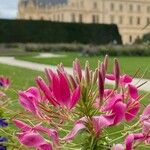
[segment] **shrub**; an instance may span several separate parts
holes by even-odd
[[[87,43],[104,44],[113,43],[115,40],[118,44],[122,44],[121,37],[118,31],[118,29],[116,25],[112,24],[113,25],[101,24],[92,24],[62,23],[46,21],[39,21],[13,20],[0,20],[0,43],[4,42],[5,43],[11,43],[15,42],[26,43],[74,43],[72,42],[82,43],[86,44]]]
[[[89,45],[79,44],[73,43],[75,44],[26,44],[22,47],[24,47],[26,51],[31,52],[61,52],[63,51],[68,52],[66,51],[75,52],[81,52],[84,56],[84,54],[93,55],[104,55],[108,54],[111,56],[150,56],[150,48],[147,44],[139,45],[130,45],[126,46],[112,45],[106,45],[108,46],[102,45],[104,46],[96,45],[98,46],[94,45],[92,46],[95,48],[91,48],[91,50]]]

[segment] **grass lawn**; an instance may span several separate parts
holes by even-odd
[[[27,52],[25,51],[21,48],[3,48],[5,49],[1,48],[0,49],[0,56],[34,56],[38,54],[37,52]]]
[[[42,72],[34,71],[22,68],[14,67],[6,65],[0,64],[0,75],[6,76],[10,78],[11,82],[11,86],[10,87],[6,92],[8,96],[14,99],[13,108],[19,107],[18,105],[17,96],[18,98],[17,92],[20,90],[24,90],[28,88],[30,86],[34,86],[35,84],[35,80],[34,82],[35,77],[39,75],[43,76],[43,73]]]
[[[60,53],[58,54],[62,54],[66,55],[66,57],[48,58],[38,58],[31,56],[27,55],[29,56],[21,55],[23,56],[18,56],[15,58],[20,59],[35,62],[39,63],[55,65],[59,64],[61,61],[65,66],[70,67],[72,66],[72,62],[75,58],[79,58],[81,62],[82,66],[84,66],[85,61],[88,60],[90,62],[91,66],[91,68],[95,68],[97,65],[97,60],[103,60],[103,57],[101,56],[97,56],[89,57],[81,56],[81,54],[79,53],[71,52],[68,52],[64,53]],[[139,73],[138,77],[141,77],[147,69],[147,73],[144,76],[144,78],[146,78],[150,79],[150,57],[129,57],[121,56],[123,57],[118,57],[119,60],[121,65],[122,71],[122,73],[127,73],[131,75],[132,75],[139,69],[140,69],[140,73]],[[110,63],[109,71],[111,71],[110,68],[112,68],[112,61],[114,57],[110,57]]]

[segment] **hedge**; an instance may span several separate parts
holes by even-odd
[[[150,42],[150,32],[145,34],[144,34],[142,38],[138,39],[136,39],[135,43],[139,43],[139,44],[147,42]]]
[[[117,44],[122,44],[122,42],[120,34],[119,34],[117,25],[111,24],[112,25],[104,24],[94,24],[64,23],[57,22],[43,21],[38,21],[28,20],[30,21],[24,20],[5,20],[1,19],[0,22],[0,43],[12,43],[16,42],[23,43],[75,43],[73,42],[85,44],[89,43],[100,44],[105,44],[112,43],[116,40]]]
[[[94,45],[91,47],[90,45],[76,44],[34,44],[28,43],[30,44],[22,44],[22,47],[26,50],[24,51],[31,52],[63,52],[61,51],[68,52],[80,52],[83,54],[92,56],[93,55],[101,55],[105,56],[107,54],[111,56],[150,56],[150,47],[144,44],[136,45],[128,45],[124,46],[120,45]]]

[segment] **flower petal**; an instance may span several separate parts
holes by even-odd
[[[114,124],[118,124],[119,123],[124,119],[125,115],[126,108],[126,104],[125,104],[122,102],[118,102],[114,105],[113,110],[113,112],[115,116]]]
[[[41,137],[38,133],[32,132],[22,132],[24,133],[17,134],[17,136],[20,142],[28,147],[38,148],[38,147],[47,141],[43,140],[45,139]]]
[[[138,92],[137,87],[134,86],[130,84],[128,86],[130,96],[132,97],[130,98],[137,99],[138,97]]]
[[[112,149],[113,150],[124,150],[124,146],[121,144],[117,144],[113,146]]]
[[[142,132],[146,135],[149,134],[150,130],[150,121],[148,122],[149,121],[144,121],[143,124],[143,128]]]
[[[122,101],[122,99],[123,99],[121,94],[114,94],[113,96],[108,99],[105,107],[104,108],[105,111],[108,111],[112,109],[117,102]]]
[[[21,131],[26,132],[26,131],[30,131],[32,128],[32,127],[23,122],[19,120],[16,119],[14,120],[13,121],[17,127],[21,129]]]
[[[36,81],[38,85],[45,95],[48,100],[49,100],[52,105],[57,106],[58,104],[58,102],[56,102],[52,94],[52,93],[49,88],[41,77],[37,77],[39,78],[36,78]]]
[[[130,76],[125,74],[125,76],[124,74],[121,78],[121,82],[125,84],[131,83],[133,79],[132,80],[132,76],[131,78]]]
[[[148,120],[150,117],[150,103],[144,110],[144,111],[140,118],[141,121]]]
[[[38,125],[33,128],[34,131],[43,132],[47,133],[50,137],[52,137],[55,143],[58,143],[59,137],[58,139],[58,134],[56,130],[43,127],[43,126]]]
[[[19,101],[22,106],[27,110],[33,113],[36,113],[37,108],[35,100],[31,95],[31,94],[24,92],[19,92]]]
[[[46,144],[41,144],[38,148],[38,150],[53,150],[52,146],[50,145],[52,144],[44,143]]]
[[[73,92],[70,103],[69,104],[69,108],[71,109],[76,105],[80,98],[80,87],[78,86]]]
[[[114,81],[115,79],[115,78],[114,74],[106,74],[106,78],[109,80],[110,80]]]
[[[71,92],[70,94],[69,84],[68,81],[63,73],[59,73],[60,81],[60,91],[61,95],[60,95],[62,103],[66,106],[68,106],[70,98],[71,94],[70,96]]]
[[[125,119],[128,121],[132,121],[132,119],[134,119],[137,114],[138,113],[140,109],[140,105],[139,101],[134,101],[130,103],[127,107],[127,111],[125,115]],[[133,106],[132,107],[132,105],[133,105]]]
[[[25,92],[30,93],[31,93],[33,97],[34,95],[38,102],[39,101],[40,103],[41,98],[40,93],[38,89],[39,88],[33,87],[31,87]]]
[[[69,141],[75,138],[76,134],[81,130],[86,128],[84,124],[79,121],[79,122],[76,123],[74,127],[69,134],[68,134],[61,140]]]
[[[110,116],[102,115],[100,116],[94,116],[92,119],[93,126],[95,130],[97,136],[99,136],[100,133],[102,129],[109,126],[113,124],[114,120],[115,119]]]
[[[132,145],[134,141],[134,134],[130,134],[126,137],[125,141],[126,145],[126,150],[132,150]]]

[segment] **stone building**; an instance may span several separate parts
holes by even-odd
[[[121,32],[123,43],[125,44],[129,43],[128,44],[132,43],[138,38],[142,37],[142,35],[148,32],[150,32],[150,0],[20,0],[18,7],[18,17],[19,19],[44,20],[56,21],[60,22],[93,23],[98,23],[117,24],[119,28],[120,34]]]

